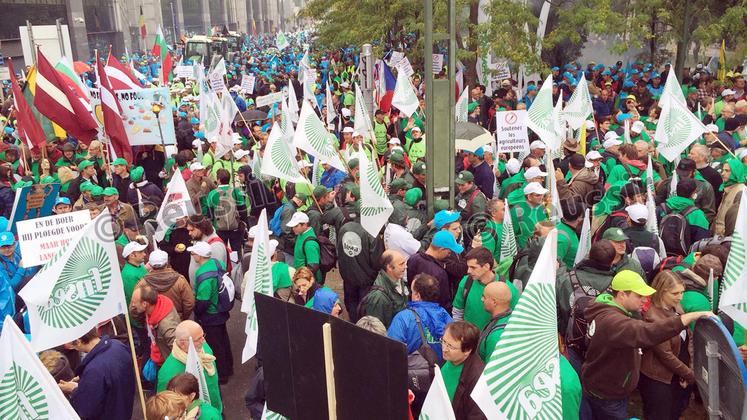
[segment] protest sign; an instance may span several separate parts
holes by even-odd
[[[243,75],[241,83],[241,89],[247,91],[248,94],[253,94],[256,80],[255,76],[251,74],[246,74],[248,75]]]
[[[510,79],[511,75],[507,60],[500,60],[495,63],[495,68],[492,80],[499,81],[499,82],[506,79]]]
[[[525,152],[529,151],[527,124],[527,112],[524,110],[512,111],[496,112],[496,133],[498,149],[497,152],[502,153]]]
[[[224,78],[222,74],[216,73],[211,73],[209,76],[210,85],[213,92],[222,92],[226,87]]]
[[[318,77],[316,69],[310,68],[305,70],[304,83],[316,83],[317,77]]]
[[[79,230],[85,227],[90,221],[90,213],[87,209],[80,211],[27,220],[19,221],[17,226],[18,238],[22,260],[22,267],[27,268],[45,264],[50,260],[71,240],[77,235]]]
[[[256,98],[256,106],[259,108],[276,103],[281,102],[284,96],[283,92],[277,92],[271,94],[259,97]]]
[[[174,70],[174,75],[179,78],[194,79],[195,79],[194,74],[194,70],[193,66],[189,65],[182,65],[180,66],[176,66]]]
[[[9,80],[10,78],[10,72],[8,67],[0,66],[0,80]]]
[[[434,74],[436,74],[440,73],[443,67],[444,63],[444,55],[442,54],[432,54],[433,58],[432,63],[432,69]]]
[[[404,53],[399,51],[392,51],[389,62],[390,67],[396,67],[399,63],[404,57]]]
[[[172,108],[168,88],[164,87],[135,90],[120,90],[115,92],[122,109],[123,123],[131,146],[148,145],[160,145],[162,141],[159,132],[159,119],[163,137],[163,144],[175,144],[175,133]],[[90,90],[91,96],[91,105],[99,124],[103,126],[103,118],[98,90]],[[157,120],[151,108],[153,103],[160,103],[163,107]]]
[[[399,62],[397,66],[398,71],[402,71],[409,78],[414,74],[414,70],[412,66],[407,57],[403,57]]]
[[[54,204],[60,188],[60,184],[34,184],[16,190],[14,202],[9,224],[13,233],[16,233],[17,227],[17,222],[51,215]]]

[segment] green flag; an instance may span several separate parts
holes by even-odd
[[[500,260],[503,261],[507,258],[513,258],[517,253],[517,247],[516,238],[509,206],[508,200],[504,200],[505,206],[504,217],[501,236],[500,241],[501,239]]]

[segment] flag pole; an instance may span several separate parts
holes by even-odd
[[[334,376],[334,368],[331,331],[331,327],[330,323],[325,323],[322,327],[325,371],[327,394],[328,420],[337,420],[336,405],[336,394]]]
[[[126,323],[128,333],[128,338],[131,354],[133,364],[135,373],[139,399],[143,413],[143,419],[147,420],[146,408],[145,401],[144,393],[141,381],[140,370],[137,362],[137,358],[134,344],[133,337],[132,329],[130,320],[128,312],[124,316]]]

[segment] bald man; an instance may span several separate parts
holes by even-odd
[[[211,405],[222,413],[223,407],[219,386],[219,380],[213,351],[205,340],[205,335],[201,325],[191,320],[186,320],[179,323],[175,330],[175,338],[171,353],[158,371],[157,392],[165,390],[168,383],[172,378],[185,372],[187,355],[188,355],[191,338],[201,362],[205,376]]]
[[[495,348],[509,320],[511,313],[510,305],[511,297],[511,292],[508,286],[503,282],[491,282],[485,286],[482,296],[483,307],[491,316],[490,320],[481,332],[478,347],[478,351],[482,360],[486,363]]]

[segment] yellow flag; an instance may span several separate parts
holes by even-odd
[[[583,121],[579,131],[579,140],[578,138],[579,149],[578,153],[579,153],[584,156],[585,156],[587,151],[586,148],[586,142],[587,134],[586,127],[587,121]]]
[[[726,77],[726,73],[725,52],[725,42],[722,38],[722,41],[719,58],[719,65],[718,72],[717,76],[719,81],[724,82]]]

